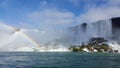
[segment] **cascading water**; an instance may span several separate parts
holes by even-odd
[[[98,21],[93,23],[89,23],[87,27],[87,32],[85,32],[89,35],[91,36],[89,37],[101,37],[108,38],[112,36],[112,24],[111,20],[100,20],[102,21]]]
[[[75,40],[74,44],[75,43],[79,43],[88,41],[90,38],[95,37],[101,37],[108,38],[112,36],[112,24],[111,20],[100,20],[102,21],[98,21],[93,23],[84,23],[71,28],[70,27],[69,33],[70,31],[72,35],[70,36],[73,36],[73,40]]]

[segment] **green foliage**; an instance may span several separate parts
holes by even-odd
[[[80,52],[84,50],[82,50],[83,48],[75,46],[72,46],[68,49],[71,50],[73,52]]]
[[[101,45],[100,48],[103,49],[105,50],[103,51],[108,51],[110,48],[106,45]]]
[[[79,48],[73,48],[73,52],[78,52],[79,50]]]

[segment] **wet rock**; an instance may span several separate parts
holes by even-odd
[[[108,51],[108,53],[113,53],[113,50],[109,50],[111,51]]]
[[[91,38],[88,43],[88,44],[85,45],[83,41],[81,46],[71,46],[70,49],[71,51],[76,52],[85,52],[83,51],[88,52],[107,52],[113,49],[110,47],[108,47],[110,46],[104,43],[102,43],[108,41],[103,38],[97,37],[99,38]],[[116,50],[116,52],[117,52],[117,51]]]
[[[114,50],[114,53],[118,53],[118,50]]]

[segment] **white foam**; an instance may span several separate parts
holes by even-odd
[[[83,48],[83,51],[88,52],[90,52],[87,48]]]
[[[109,41],[107,44],[114,50],[118,50],[120,53],[120,43],[119,45],[117,41]]]

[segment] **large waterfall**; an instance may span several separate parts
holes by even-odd
[[[71,33],[69,33],[71,37],[71,40],[75,41],[73,42],[78,44],[79,44],[79,43],[87,41],[91,38],[94,37],[103,37],[107,39],[111,37],[112,37],[112,24],[111,20],[101,20],[96,22],[90,23],[85,23],[72,27],[69,28],[69,32]]]

